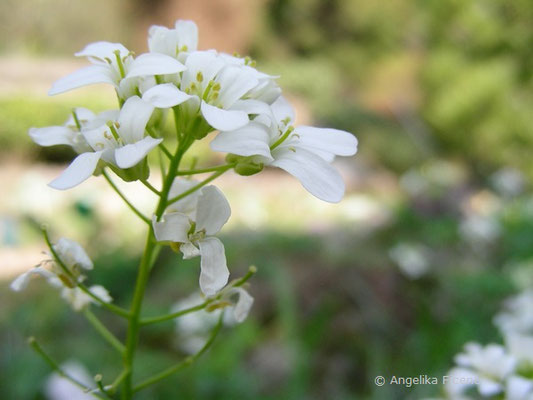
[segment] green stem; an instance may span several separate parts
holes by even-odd
[[[142,179],[141,179],[141,183],[158,196],[160,196],[160,192],[152,185],[146,180]]]
[[[157,251],[157,246],[153,238],[154,237],[152,224],[150,222],[146,241],[144,253],[140,264],[131,308],[126,341],[126,348],[124,356],[124,366],[127,371],[123,384],[122,398],[125,400],[130,400],[133,395],[132,375],[134,358],[138,340],[140,324],[140,313],[151,266],[155,259],[152,254]],[[166,207],[168,194],[172,185],[182,157],[188,147],[185,143],[179,146],[174,156],[171,161],[167,175],[164,181],[155,215],[159,221]]]
[[[147,236],[145,250],[139,268],[131,309],[126,341],[126,349],[124,355],[124,368],[128,371],[124,379],[124,390],[122,394],[124,399],[130,400],[133,394],[132,389],[132,374],[133,362],[138,340],[140,323],[139,316],[149,275],[152,259],[152,253],[156,244],[152,241],[153,230],[151,224]]]
[[[188,357],[181,362],[173,366],[168,368],[157,374],[145,380],[140,383],[134,388],[134,392],[137,392],[169,376],[190,365],[195,362],[198,358],[208,350],[213,343],[220,330],[222,326],[223,317],[224,313],[222,312],[218,320],[217,324],[213,330],[208,340],[200,350],[192,356]]]
[[[222,170],[226,170],[235,166],[237,164],[233,163],[230,163],[232,164],[227,164],[216,166],[200,169],[195,169],[180,171],[179,170],[177,174],[178,176],[187,175],[191,175],[205,173],[210,172],[214,172]]]
[[[122,308],[106,302],[94,294],[82,283],[77,281],[77,280],[68,268],[64,263],[55,250],[51,242],[46,229],[42,228],[43,235],[46,243],[52,255],[59,265],[62,270],[72,281],[76,283],[77,287],[93,299],[99,304],[110,311],[120,316],[128,318],[129,316],[129,312]]]
[[[206,301],[198,305],[169,314],[148,318],[142,319],[140,323],[143,325],[148,325],[152,324],[166,321],[177,318],[183,315],[196,311],[200,310],[206,307],[212,301]]]
[[[203,309],[213,302],[219,300],[223,295],[223,293],[219,293],[217,296],[213,297],[198,305],[172,313],[158,316],[154,317],[145,318],[140,321],[141,325],[148,325],[166,321],[174,319],[186,314]],[[257,272],[257,268],[252,265],[244,276],[230,283],[227,287],[237,287],[241,286],[245,283]]]
[[[159,145],[158,145],[161,150],[169,160],[172,159],[172,155],[171,153],[166,147],[163,143],[159,143]]]
[[[140,218],[146,223],[151,226],[151,222],[150,219],[145,216],[136,208],[130,202],[120,190],[112,180],[107,172],[108,171],[103,170],[102,174],[107,181],[114,190],[123,200],[132,211]]]
[[[109,331],[105,325],[91,312],[88,307],[84,312],[84,314],[87,319],[99,334],[120,353],[123,354],[125,350],[125,346],[117,339],[113,333]]]
[[[202,187],[206,185],[217,178],[223,174],[233,166],[229,165],[228,165],[221,169],[203,181],[177,196],[169,200],[168,199],[167,205],[173,204],[175,202],[180,200],[193,193]]]
[[[68,374],[59,366],[57,362],[52,359],[42,348],[33,336],[28,339],[28,343],[33,350],[54,370],[60,375],[87,393],[98,399],[105,399],[97,394],[90,392],[93,390],[82,383]]]

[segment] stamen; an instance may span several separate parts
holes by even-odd
[[[117,50],[114,52],[117,63],[119,70],[121,79],[124,79],[125,77],[125,71],[122,59],[120,57],[120,52],[121,51]]]

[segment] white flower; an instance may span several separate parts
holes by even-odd
[[[504,303],[504,311],[495,316],[494,321],[495,325],[499,328],[503,335],[507,335],[516,333],[521,334],[533,334],[533,290],[528,290],[508,299]]]
[[[92,151],[85,152],[76,157],[67,169],[57,178],[50,183],[51,187],[62,190],[71,188],[81,183],[90,177],[94,172],[100,159],[119,168],[124,169],[133,167],[145,158],[147,154],[163,140],[144,135],[145,128],[153,111],[153,106],[142,100],[137,95],[128,99],[118,114],[105,114],[109,117],[115,116],[114,120],[110,121],[92,129],[82,129],[82,135],[90,146]]]
[[[504,380],[514,372],[516,365],[516,359],[507,353],[504,347],[494,344],[490,344],[484,347],[476,343],[469,343],[465,345],[465,352],[457,355],[455,358],[456,363],[461,367],[476,374],[479,378],[478,389],[479,393],[484,396],[491,396],[502,392]]]
[[[513,375],[507,379],[505,393],[506,395],[505,400],[533,400],[533,380],[524,378],[524,377]]]
[[[50,96],[91,84],[106,83],[113,85],[121,98],[125,99],[135,93],[135,88],[141,89],[143,78],[159,75],[179,73],[185,69],[184,65],[169,55],[155,53],[146,53],[134,58],[131,52],[121,44],[102,41],[89,44],[81,51],[74,55],[81,57],[87,57],[92,64],[68,75],[55,82],[49,92]],[[154,79],[147,86],[155,85]]]
[[[82,310],[92,303],[99,305],[101,304],[96,301],[90,296],[78,287],[72,288],[64,287],[62,290],[61,295],[72,307],[76,311],[78,312]],[[92,285],[88,290],[96,296],[105,302],[108,303],[112,301],[112,299],[107,290],[103,286],[99,285]]]
[[[213,329],[216,324],[220,314],[221,310],[215,310],[211,312],[207,312],[204,308],[200,310],[183,315],[176,319],[176,330],[179,336],[179,345],[182,351],[191,354],[198,352],[205,344],[208,339],[209,332]],[[171,308],[171,313],[181,311],[201,304],[205,301],[200,293],[195,293],[177,303]]]
[[[67,145],[73,148],[76,153],[82,153],[87,151],[91,151],[91,148],[79,130],[73,115],[62,126],[53,126],[41,128],[31,128],[28,133],[34,142],[41,146]],[[90,110],[83,108],[77,108],[73,111],[81,126],[85,128],[95,124],[106,123],[102,119],[107,119],[107,113],[100,114],[97,116]]]
[[[224,321],[226,325],[234,325],[238,323],[242,323],[248,316],[254,301],[253,297],[244,289],[241,287],[231,287],[222,295],[222,300],[230,303],[224,316]]]
[[[79,281],[83,279],[80,269],[90,270],[93,268],[93,264],[83,247],[76,242],[72,240],[64,238],[60,238],[57,243],[53,246],[54,250],[63,263],[74,277]],[[10,285],[11,289],[15,291],[20,291],[26,288],[32,275],[36,275],[43,276],[52,286],[61,286],[67,283],[71,286],[75,286],[76,282],[70,282],[70,277],[65,276],[63,270],[57,265],[55,260],[47,260],[42,263],[17,277]],[[46,266],[52,266],[48,270]]]
[[[508,350],[511,355],[515,357],[520,364],[525,364],[529,368],[533,367],[533,336],[516,333],[507,333],[505,337],[505,343]]]
[[[228,281],[229,273],[226,263],[224,247],[221,241],[213,235],[219,232],[222,227],[230,217],[231,211],[229,204],[220,190],[214,186],[209,185],[201,189],[183,204],[183,209],[178,208],[176,212],[166,213],[162,221],[157,222],[154,215],[153,222],[154,233],[158,241],[169,241],[180,244],[179,248],[185,260],[200,255],[201,259],[200,288],[205,295],[212,296],[218,292]],[[183,193],[190,187],[191,182],[177,178],[170,193],[170,197]],[[171,207],[171,211],[176,209]]]
[[[193,21],[183,20],[178,20],[175,24],[175,29],[170,29],[166,27],[154,25],[149,28],[148,45],[150,52],[164,54],[178,59],[183,62],[187,54],[197,50],[198,40],[198,29],[196,25]]]
[[[430,269],[430,265],[428,257],[428,253],[426,248],[418,244],[400,243],[393,247],[389,252],[390,257],[397,263],[401,271],[411,279],[418,279],[427,273]]]
[[[336,155],[347,156],[355,154],[357,150],[357,139],[351,134],[341,130],[301,126],[295,127],[291,125],[294,120],[294,112],[285,99],[281,97],[271,105],[271,116],[260,115],[241,129],[220,132],[211,143],[211,149],[252,158],[258,164],[265,164],[281,168],[296,177],[309,192],[320,199],[330,202],[339,202],[344,194],[345,186],[340,174],[330,164]]]
[[[48,400],[94,400],[94,396],[89,393],[85,393],[83,389],[80,388],[67,379],[56,372],[50,375],[45,384],[45,393]],[[77,362],[73,361],[69,361],[61,365],[61,369],[67,373],[71,377],[75,379],[84,385],[89,388],[96,388],[93,380],[84,366]]]
[[[179,86],[180,90],[191,96],[189,101],[183,105],[193,115],[200,112],[210,126],[217,130],[229,130],[239,128],[247,124],[249,120],[247,112],[240,109],[239,102],[248,92],[257,86],[259,82],[250,71],[244,70],[238,66],[228,65],[215,51],[197,51],[188,56],[185,65],[187,69],[183,72]]]
[[[462,236],[467,240],[474,243],[489,243],[495,240],[500,234],[500,226],[493,216],[486,216],[475,214],[471,214],[461,221],[459,229]]]
[[[209,311],[205,309],[185,314],[176,319],[176,330],[180,336],[179,345],[184,352],[191,354],[197,352],[203,347],[208,339],[209,333],[216,324],[221,312],[224,312],[224,324],[230,326],[241,323],[246,319],[253,304],[254,300],[246,290],[241,287],[228,287],[219,291],[222,295],[220,299],[217,303],[217,307]],[[171,309],[171,313],[173,313],[197,306],[206,301],[200,293],[196,293],[175,304]]]

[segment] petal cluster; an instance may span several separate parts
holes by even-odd
[[[220,190],[214,186],[209,185],[196,192],[191,196],[173,204],[160,222],[154,216],[153,221],[154,234],[158,241],[167,241],[179,244],[179,250],[183,254],[183,258],[187,259],[200,256],[201,258],[200,288],[205,295],[212,296],[225,286],[229,277],[229,272],[227,267],[224,247],[221,241],[215,236],[230,217],[231,210],[228,202]],[[170,192],[170,197],[178,196],[186,191],[197,182],[181,179],[176,179]]]

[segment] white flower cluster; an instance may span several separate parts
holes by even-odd
[[[450,370],[448,382],[445,386],[446,399],[453,400],[467,400],[481,398],[486,399],[533,400],[533,292],[526,291],[506,301],[502,312],[495,317],[494,321],[504,338],[505,345],[491,344],[484,346],[473,342],[465,345],[464,352],[457,355],[455,359],[457,366]]]
[[[150,173],[146,155],[159,146],[165,148],[161,127],[170,109],[174,115],[179,147],[169,169],[171,187],[158,192],[164,208],[155,213],[152,219],[153,232],[158,242],[167,242],[185,258],[201,257],[200,289],[206,297],[219,296],[229,279],[223,243],[215,236],[230,217],[230,206],[221,191],[214,186],[205,186],[196,180],[176,178],[178,171],[172,170],[193,142],[203,138],[212,131],[219,131],[210,144],[212,150],[227,153],[228,168],[243,176],[259,173],[265,166],[278,167],[295,176],[310,193],[325,201],[338,203],[344,194],[345,186],[340,174],[330,165],[336,155],[351,156],[357,151],[357,140],[352,134],[338,130],[294,125],[294,111],[282,96],[275,77],[258,71],[251,59],[228,55],[214,50],[201,51],[197,49],[199,31],[193,22],[179,20],[174,29],[158,26],[150,27],[148,42],[149,52],[136,56],[119,43],[99,42],[89,44],[75,56],[87,58],[91,64],[55,82],[49,93],[54,95],[87,85],[101,83],[113,85],[119,99],[120,109],[107,111],[96,114],[84,108],[76,108],[64,125],[30,129],[30,136],[38,145],[49,146],[62,144],[71,146],[78,154],[67,169],[49,185],[57,189],[70,189],[108,167],[126,181],[140,180],[145,182]]]
[[[51,286],[61,289],[61,296],[72,306],[75,311],[81,311],[91,303],[99,304],[90,295],[80,289],[79,284],[84,281],[85,277],[82,273],[82,270],[89,270],[93,269],[93,263],[83,248],[77,243],[69,239],[61,238],[52,248],[55,254],[50,254],[51,258],[44,261],[35,267],[17,277],[11,284],[11,289],[15,291],[20,291],[26,288],[32,275],[43,276]],[[107,303],[111,302],[112,298],[104,287],[99,285],[93,285],[87,289],[96,297]]]
[[[73,116],[64,125],[30,130],[30,134],[34,141],[43,146],[63,144],[71,146],[79,155],[63,173],[49,185],[55,188],[66,189],[76,186],[98,171],[98,167],[109,166],[125,180],[134,180],[147,177],[148,171],[145,160],[148,153],[165,139],[149,134],[155,124],[162,123],[155,116],[154,109],[173,110],[178,130],[197,139],[204,138],[210,131],[219,130],[218,136],[211,143],[212,150],[231,154],[235,171],[243,175],[259,172],[266,165],[274,166],[285,170],[296,177],[308,191],[320,199],[330,202],[340,202],[344,192],[344,184],[338,172],[330,165],[336,155],[347,156],[355,154],[358,142],[352,134],[338,130],[294,125],[294,112],[282,96],[274,77],[258,71],[251,60],[209,50],[197,51],[198,34],[196,25],[190,21],[177,21],[174,29],[157,26],[150,27],[148,42],[150,51],[136,57],[120,43],[94,42],[75,55],[88,58],[92,65],[81,69],[57,81],[48,93],[54,95],[90,84],[105,83],[113,85],[117,93],[121,107],[120,111],[108,111],[95,115],[87,109],[75,109]]]

